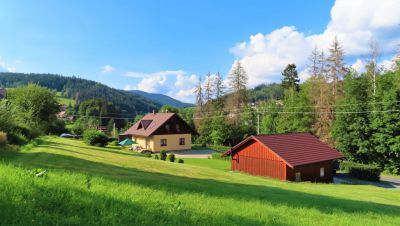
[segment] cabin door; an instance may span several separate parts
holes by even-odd
[[[300,182],[301,180],[301,173],[300,172],[296,172],[295,175],[295,180],[296,182]]]

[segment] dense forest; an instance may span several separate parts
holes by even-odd
[[[159,109],[161,105],[153,101],[129,92],[111,88],[100,83],[76,77],[67,77],[59,75],[49,74],[28,74],[18,73],[0,72],[0,87],[10,88],[28,84],[30,83],[37,84],[41,86],[49,88],[49,89],[61,92],[63,96],[76,100],[78,102],[95,98],[104,100],[113,103],[116,110],[125,114],[132,114],[131,118],[136,116],[134,115],[150,112]]]
[[[344,61],[345,51],[335,37],[330,47],[326,52],[315,47],[309,59],[308,69],[309,77],[306,81],[300,84],[296,65],[290,64],[282,71],[282,83],[260,87],[250,91],[246,89],[248,77],[243,67],[237,62],[229,77],[229,87],[224,87],[220,77],[213,77],[207,76],[204,83],[199,82],[196,91],[196,108],[193,112],[193,122],[200,134],[197,139],[197,143],[220,145],[235,145],[247,136],[259,133],[268,134],[296,132],[310,132],[326,143],[344,153],[349,160],[369,164],[375,164],[392,173],[400,174],[400,61],[393,61],[393,69],[383,69],[378,66],[376,55],[376,49],[372,49],[365,72],[360,74],[350,68]],[[268,94],[262,91],[263,88],[269,90]],[[229,95],[223,94],[229,91]]]

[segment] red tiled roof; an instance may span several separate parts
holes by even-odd
[[[289,133],[287,134],[261,135],[251,136],[240,143],[224,154],[225,155],[229,155],[233,152],[240,151],[240,147],[244,144],[251,140],[257,141],[261,143],[267,147],[285,161],[291,167],[313,163],[337,159],[343,158],[344,157],[341,153],[330,147],[326,144],[322,142],[316,137],[308,133]]]
[[[144,116],[141,120],[136,123],[125,132],[121,135],[134,135],[147,137],[152,135],[159,128],[163,125],[170,119],[175,116],[177,117],[185,123],[187,123],[182,119],[175,113],[149,113]],[[193,134],[197,134],[192,128],[188,125]]]

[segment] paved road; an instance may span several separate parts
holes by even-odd
[[[187,151],[175,151],[173,152],[177,158],[211,158],[214,151],[212,150],[189,150]]]
[[[390,176],[381,176],[381,181],[383,181],[389,183],[395,187],[395,188],[400,189],[400,177]]]
[[[351,177],[348,174],[340,173],[334,177],[334,183],[338,183],[339,184],[343,183],[350,184],[355,184],[370,185],[378,187],[387,188],[400,189],[400,179],[399,177],[387,176],[381,176],[381,182],[374,182],[363,180],[356,179]]]

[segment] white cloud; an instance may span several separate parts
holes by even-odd
[[[109,73],[115,70],[114,69],[113,67],[109,65],[106,65],[102,67],[102,73],[105,74]]]
[[[307,58],[315,45],[326,50],[336,35],[346,51],[346,55],[352,58],[364,58],[367,53],[370,39],[373,38],[377,40],[381,48],[381,55],[394,54],[396,44],[400,42],[400,26],[400,16],[398,16],[398,10],[400,7],[400,1],[396,0],[371,0],[367,2],[364,0],[337,0],[331,10],[331,18],[323,33],[307,35],[298,31],[292,26],[286,26],[275,30],[268,34],[263,34],[259,33],[251,36],[249,41],[238,43],[230,50],[242,63],[249,76],[249,83],[250,87],[263,83],[279,81],[281,76],[281,72],[287,64],[294,63],[297,65],[303,80],[308,77],[304,70],[307,63]],[[361,68],[360,61],[357,60],[353,66]]]
[[[182,101],[187,102],[193,102],[194,96],[194,88],[198,81],[198,76],[194,74],[188,75],[185,71],[181,70],[165,70],[161,71],[149,73],[137,72],[128,72],[124,74],[127,77],[135,78],[136,79],[140,79],[140,81],[136,87],[128,85],[124,89],[138,89],[146,92],[155,93],[160,93],[165,94]]]
[[[167,80],[167,77],[164,75],[158,75],[160,76],[147,77],[143,78],[138,85],[138,89],[146,92],[155,93],[161,93],[167,89],[168,88],[164,86]]]
[[[358,72],[360,73],[365,72],[366,68],[365,69],[366,65],[366,62],[362,61],[364,60],[358,59],[357,58],[356,62],[351,65],[351,69],[352,68]]]
[[[133,89],[135,88],[129,85],[126,85],[124,88],[125,91],[128,91]]]
[[[2,60],[0,56],[0,68],[1,68],[7,71],[8,72],[16,72],[16,68],[12,67],[11,67],[8,65],[3,61]]]

